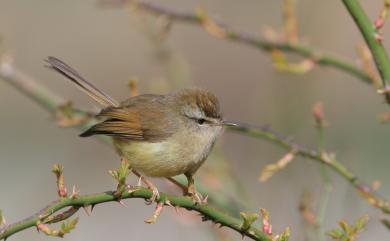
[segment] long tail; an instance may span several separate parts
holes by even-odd
[[[49,64],[48,67],[56,71],[66,77],[74,83],[79,88],[93,99],[104,107],[108,107],[112,106],[117,107],[119,106],[118,102],[111,98],[111,97],[100,90],[91,83],[84,78],[74,69],[62,61],[50,55],[46,61]]]

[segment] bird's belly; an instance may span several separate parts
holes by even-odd
[[[181,174],[194,172],[201,164],[207,156],[208,152],[204,157],[201,154],[205,151],[193,146],[186,146],[182,143],[170,141],[171,142],[165,141],[155,143],[140,141],[125,141],[117,139],[114,139],[114,145],[121,156],[129,160],[131,168],[132,168],[142,173],[147,176],[156,177],[172,177]]]

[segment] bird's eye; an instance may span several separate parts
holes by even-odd
[[[202,125],[203,124],[207,121],[206,120],[202,118],[198,119],[197,120],[198,124]]]

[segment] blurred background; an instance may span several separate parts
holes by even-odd
[[[96,111],[98,106],[63,78],[45,68],[43,60],[50,55],[61,58],[118,100],[127,99],[130,93],[127,84],[129,78],[137,77],[139,93],[168,93],[184,87],[198,87],[210,90],[218,96],[227,119],[258,125],[267,125],[309,147],[316,148],[317,138],[311,111],[313,104],[319,101],[323,103],[328,126],[325,131],[326,148],[338,154],[337,159],[368,182],[379,180],[384,186],[379,190],[383,196],[390,197],[389,181],[389,125],[379,123],[377,115],[389,109],[373,87],[350,75],[334,69],[320,66],[307,73],[299,75],[276,71],[268,54],[252,47],[212,37],[199,26],[176,22],[163,40],[159,40],[159,20],[147,14],[136,13],[125,7],[103,7],[95,0],[38,0],[34,1],[2,0],[0,4],[0,53],[14,56],[16,67],[79,108]],[[84,194],[104,191],[115,188],[115,182],[106,171],[118,167],[119,159],[111,147],[92,138],[78,138],[79,130],[59,128],[48,113],[35,103],[0,79],[0,206],[8,222],[12,223],[30,215],[57,198],[55,180],[51,170],[52,164],[59,163],[65,165],[65,178],[69,189],[74,185]],[[284,157],[286,151],[268,142],[243,136],[236,133],[226,132],[220,140],[212,155],[198,173],[197,180],[210,187],[209,192],[215,196],[228,197],[228,205],[235,205],[238,199],[244,203],[236,209],[256,213],[261,206],[269,211],[275,234],[290,226],[292,230],[291,240],[320,240],[307,225],[298,209],[304,193],[311,193],[314,212],[318,207],[324,187],[317,162],[298,158],[265,183],[260,183],[258,179],[261,168]],[[188,241],[203,240],[240,240],[240,235],[225,228],[217,231],[211,223],[201,223],[198,214],[181,210],[177,213],[167,207],[155,225],[146,225],[143,221],[153,213],[154,206],[145,206],[142,200],[126,200],[126,208],[114,203],[98,205],[90,217],[81,211],[77,215],[81,218],[77,228],[64,240],[105,240],[109,239],[142,241],[155,239]],[[358,64],[356,46],[364,41],[341,1],[296,0],[296,12],[301,40],[317,49],[335,54],[352,63]],[[192,11],[200,5],[218,19],[222,19],[236,28],[260,35],[267,25],[279,31],[282,27],[282,0],[249,0],[240,2],[229,0],[195,1],[163,0],[154,3],[180,11]],[[380,222],[381,213],[368,205],[344,179],[329,170],[333,185],[323,225],[325,231],[335,227],[340,219],[354,220],[367,213],[371,218],[366,231],[361,236],[361,240],[389,240],[390,233]],[[53,240],[30,229],[12,236],[10,240]],[[372,20],[378,15],[383,1],[361,1]],[[162,180],[154,180],[163,192],[180,193]],[[390,48],[388,25],[384,26],[384,46]]]

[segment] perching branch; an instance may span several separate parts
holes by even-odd
[[[255,127],[251,127],[246,125],[242,125],[239,127],[233,127],[229,129],[245,135],[265,140],[275,144],[287,150],[294,152],[294,155],[301,156],[308,159],[318,161],[328,166],[342,177],[351,183],[368,202],[373,206],[381,210],[383,213],[390,214],[390,206],[388,201],[376,193],[370,186],[366,184],[350,171],[330,153],[326,152],[321,153],[317,151],[308,149],[305,147],[296,143],[291,139],[277,133],[266,127],[261,128]],[[6,60],[0,61],[0,78],[5,80],[17,89],[31,98],[50,113],[55,114],[62,105],[63,104],[59,101],[60,97],[45,89],[45,91],[40,91],[44,89],[41,85],[31,78],[27,78],[25,74],[14,68],[12,64]],[[82,128],[89,123],[95,121],[91,118],[91,113],[89,113],[75,109],[69,109],[70,114],[74,113],[75,117],[87,117],[86,122],[74,127]],[[74,118],[70,115],[69,118]]]
[[[19,222],[6,226],[0,230],[0,240],[6,239],[12,235],[28,228],[37,226],[42,220],[47,218],[51,215],[67,207],[73,208],[74,212],[71,212],[63,217],[52,221],[50,223],[58,222],[71,217],[80,207],[90,207],[107,202],[118,201],[118,198],[113,191],[108,191],[106,192],[89,195],[81,195],[73,198],[71,197],[61,198],[51,203],[46,207],[34,215]],[[257,228],[251,227],[244,229],[242,227],[243,221],[232,217],[206,204],[199,205],[194,203],[190,198],[186,197],[169,195],[160,192],[160,197],[157,201],[160,203],[166,203],[175,207],[179,207],[198,212],[204,221],[210,221],[230,228],[238,232],[243,235],[258,241],[272,241],[269,237]],[[140,188],[133,192],[123,192],[121,199],[139,198],[144,199],[150,199],[152,196],[152,192],[148,189],[144,188]]]
[[[56,176],[57,184],[57,188],[59,199],[52,202],[35,214],[14,224],[6,225],[3,217],[0,212],[0,219],[3,220],[0,224],[0,240],[5,240],[14,234],[35,226],[38,230],[49,236],[62,237],[74,229],[78,221],[78,218],[68,221],[81,208],[83,208],[89,216],[97,204],[114,201],[124,205],[123,200],[133,198],[141,198],[148,202],[154,193],[150,190],[139,186],[134,187],[125,183],[130,172],[129,163],[126,159],[122,159],[121,164],[119,169],[109,171],[110,175],[118,182],[117,190],[88,195],[80,195],[74,186],[71,195],[68,195],[64,180],[63,165],[55,164],[52,171]],[[286,241],[290,235],[290,229],[286,227],[285,231],[273,238],[272,232],[265,232],[263,224],[263,231],[254,227],[253,223],[258,219],[256,218],[248,219],[244,212],[239,213],[243,220],[235,218],[216,209],[205,203],[194,203],[191,198],[183,196],[172,196],[161,192],[159,198],[156,199],[157,207],[152,217],[144,222],[149,223],[154,223],[159,216],[164,206],[168,206],[177,208],[181,207],[191,211],[197,211],[201,216],[203,221],[210,221],[223,227],[228,227],[244,236],[260,241]],[[58,223],[65,220],[68,220],[62,223],[59,230],[53,229],[48,224]]]
[[[223,38],[254,47],[267,52],[275,50],[296,54],[304,58],[312,59],[316,64],[324,66],[330,66],[350,74],[369,84],[375,83],[375,79],[364,71],[340,58],[329,54],[321,53],[320,51],[298,44],[287,43],[267,40],[253,34],[246,32],[237,30],[220,21],[212,20],[213,26],[216,31],[211,30],[208,27],[204,27],[206,31],[213,36]],[[160,6],[150,2],[139,0],[100,0],[100,3],[110,6],[124,6],[127,4],[134,4],[136,8],[143,10],[152,14],[164,16],[173,21],[189,23],[205,26],[205,19],[202,14],[182,12]]]
[[[377,69],[380,74],[382,80],[383,88],[383,93],[386,97],[386,101],[390,104],[390,92],[389,88],[390,78],[390,60],[388,55],[382,44],[381,39],[376,27],[370,20],[362,8],[357,0],[342,0],[345,6],[354,20],[356,24],[364,38],[366,43],[370,49],[376,64]]]
[[[43,214],[51,214],[66,207],[71,207],[72,212],[65,211],[63,216],[50,222],[59,222],[72,216],[80,207],[84,207],[111,201],[118,201],[118,196],[113,191],[110,191],[98,194],[72,197],[65,197],[53,202],[41,211],[34,215],[19,222],[0,228],[0,240],[8,237],[29,227],[37,226]],[[45,88],[37,82],[20,71],[13,66],[11,59],[3,58],[0,62],[0,78],[4,80],[21,92],[32,99],[51,114],[56,115],[62,111],[65,102],[58,96]],[[254,228],[245,229],[241,230],[241,225],[240,220],[234,218],[207,205],[195,205],[191,199],[184,197],[170,196],[161,192],[159,201],[169,200],[170,204],[199,212],[205,217],[204,220],[212,220],[212,221],[239,231],[243,235],[250,237],[255,240],[267,241],[271,240],[264,234],[259,230]],[[96,121],[92,118],[90,113],[75,109],[71,106],[68,106],[66,111],[70,120],[73,118],[84,118],[85,121],[73,126],[81,129]],[[142,198],[147,199],[151,197],[152,193],[147,189],[141,189],[131,193],[125,192],[120,199],[135,198]]]

